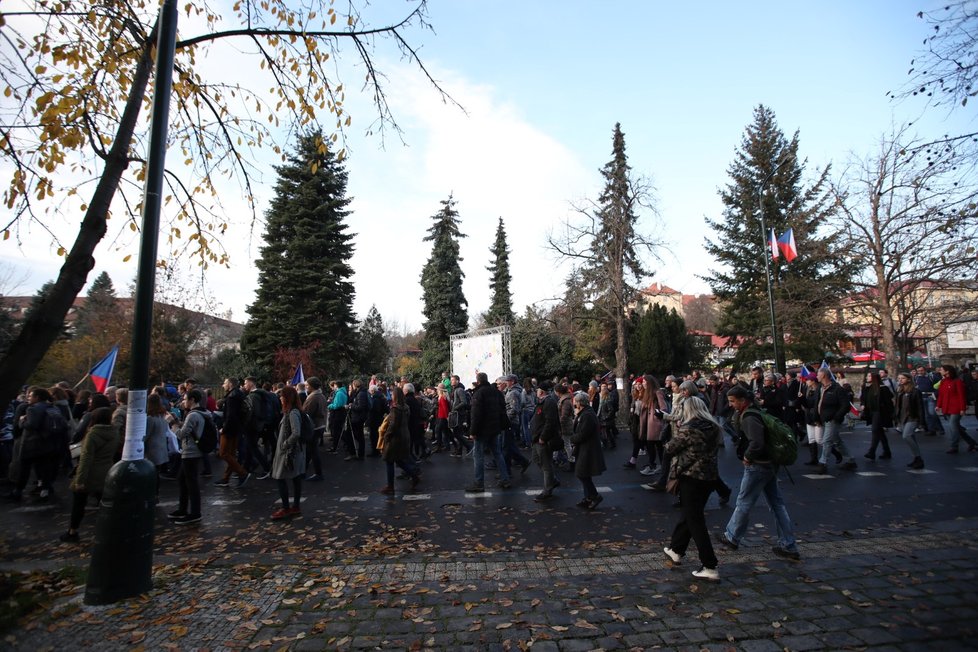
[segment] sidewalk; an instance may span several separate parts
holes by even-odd
[[[3,648],[12,650],[79,649],[232,649],[535,650],[660,649],[677,650],[973,650],[978,629],[977,518],[964,518],[896,528],[827,535],[800,541],[803,559],[799,564],[775,558],[758,536],[735,553],[719,547],[721,582],[715,584],[692,579],[696,548],[682,566],[672,566],[657,547],[612,554],[573,548],[547,559],[538,554],[412,552],[409,546],[378,546],[361,558],[321,565],[309,554],[292,554],[280,548],[268,554],[157,556],[152,594],[103,608],[82,606],[82,588],[3,640]],[[288,524],[295,539],[319,538],[328,547],[330,537],[310,518]],[[754,521],[768,520],[768,514],[757,513]]]

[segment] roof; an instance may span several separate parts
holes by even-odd
[[[661,295],[665,294],[672,295],[680,295],[680,292],[669,287],[658,283],[652,283],[652,284],[640,292],[644,294],[655,295]]]

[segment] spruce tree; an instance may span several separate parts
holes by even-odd
[[[650,372],[662,378],[666,374],[688,371],[693,364],[699,363],[699,353],[693,336],[689,335],[684,319],[673,309],[667,311],[665,307],[655,304],[632,316],[632,325],[629,341],[629,356],[630,368],[637,373]]]
[[[366,317],[362,322],[359,329],[360,346],[359,367],[358,371],[365,374],[383,371],[390,356],[390,350],[385,335],[383,320],[375,305],[372,305]]]
[[[509,251],[502,217],[500,217],[497,228],[495,241],[490,249],[493,263],[486,268],[491,274],[490,288],[492,292],[492,297],[490,307],[484,318],[486,326],[491,327],[513,324],[514,318],[510,288],[511,278],[509,267]]]
[[[595,216],[598,227],[591,240],[590,251],[581,272],[580,282],[596,310],[601,313],[604,323],[614,331],[615,375],[619,378],[626,378],[628,370],[628,322],[626,311],[635,291],[635,284],[645,273],[639,255],[639,248],[652,249],[655,245],[637,232],[638,209],[646,199],[643,184],[633,180],[627,159],[624,136],[617,122],[613,131],[612,159],[600,170],[606,184],[598,200],[598,208]],[[620,390],[622,405],[628,405],[630,398],[625,390]]]
[[[778,328],[779,356],[775,366],[784,371],[786,359],[814,360],[835,347],[844,334],[834,318],[838,302],[850,286],[851,267],[836,250],[834,237],[820,237],[816,229],[836,210],[828,185],[828,167],[808,186],[803,179],[805,167],[799,156],[798,132],[789,141],[777,125],[773,111],[760,105],[754,110],[754,122],[747,127],[740,150],[727,170],[732,180],[720,193],[724,208],[722,220],[706,220],[714,232],[713,240],[707,239],[706,249],[721,265],[705,277],[721,307],[716,333],[740,342],[734,364],[742,369],[759,359],[773,359],[772,333],[765,272],[765,256],[771,256],[767,233],[762,235],[760,215],[763,211],[766,229],[780,235],[792,227],[799,257],[787,264],[783,256],[772,262],[773,291]]]
[[[456,202],[451,196],[441,203],[443,208],[432,217],[433,223],[423,241],[432,243],[431,255],[422,270],[421,283],[423,292],[424,336],[421,342],[422,356],[421,373],[425,382],[434,382],[450,365],[450,335],[466,332],[468,324],[467,303],[462,289],[463,273],[460,267],[460,256],[459,239],[465,237],[459,230],[459,215],[455,207]]]
[[[349,263],[354,247],[345,223],[350,201],[346,194],[348,175],[344,165],[330,149],[321,131],[302,136],[285,164],[275,167],[278,175],[274,197],[266,214],[265,244],[256,263],[259,273],[256,301],[247,309],[250,315],[242,337],[242,350],[260,361],[269,371],[273,367],[275,350],[282,348],[306,347],[317,343],[315,357],[317,367],[334,375],[351,370],[357,346],[353,308],[354,289],[350,280],[354,272]]]
[[[84,336],[101,332],[105,325],[105,320],[118,314],[118,309],[116,303],[116,293],[111,279],[107,272],[102,271],[91,284],[84,303],[79,309],[75,323],[75,336]]]

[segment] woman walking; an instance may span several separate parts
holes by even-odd
[[[121,438],[115,427],[111,425],[112,411],[106,407],[93,411],[90,420],[91,425],[83,440],[79,462],[70,486],[72,493],[72,502],[70,520],[68,530],[59,538],[63,542],[75,543],[79,541],[78,532],[89,496],[93,495],[100,500],[104,486],[106,476],[113,464],[113,459]]]
[[[576,446],[575,476],[581,481],[585,496],[576,506],[593,510],[603,499],[594,485],[593,477],[600,475],[606,470],[598,424],[598,418],[591,406],[591,402],[587,394],[580,392],[573,397],[575,414],[573,434],[570,441]]]
[[[392,399],[386,427],[381,436],[381,455],[386,464],[386,473],[387,483],[379,492],[386,495],[393,495],[395,491],[394,487],[395,465],[399,466],[411,480],[411,489],[415,488],[420,481],[420,471],[411,456],[411,436],[408,423],[409,419],[409,409],[405,401],[405,396],[401,387],[395,386],[392,393]]]
[[[705,505],[718,480],[717,451],[721,436],[720,429],[702,400],[694,396],[685,398],[678,409],[679,418],[673,425],[673,435],[664,448],[671,458],[669,480],[678,482],[680,499],[681,517],[674,528],[669,546],[663,551],[673,563],[679,564],[685,556],[690,540],[695,541],[701,566],[693,575],[700,578],[715,581],[719,580],[717,569],[718,560],[713,549],[705,519]]]
[[[302,419],[308,418],[301,413],[298,394],[294,386],[287,386],[281,390],[282,419],[279,424],[275,455],[272,460],[271,477],[277,481],[282,507],[271,515],[272,521],[301,516],[301,499],[302,481],[305,475],[306,462],[305,447],[302,440]],[[292,503],[290,507],[289,483],[290,479],[293,487]]]
[[[866,375],[866,381],[863,387],[861,398],[863,409],[863,418],[871,428],[871,442],[869,451],[863,456],[870,460],[875,460],[878,446],[882,444],[883,452],[879,459],[888,459],[892,457],[885,429],[893,426],[893,393],[887,385],[882,383],[879,373],[871,372]]]
[[[920,422],[922,405],[921,395],[908,372],[898,374],[898,390],[896,402],[896,426],[913,454],[913,460],[906,466],[916,470],[923,469],[924,465],[919,446],[916,440],[915,430]]]

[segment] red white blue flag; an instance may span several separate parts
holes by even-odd
[[[93,382],[98,393],[103,393],[110,383],[116,360],[118,351],[118,346],[114,346],[108,354],[90,370],[89,374]]]
[[[777,246],[788,263],[792,262],[797,256],[797,251],[795,241],[793,234],[793,229],[789,228],[781,237],[777,239]]]

